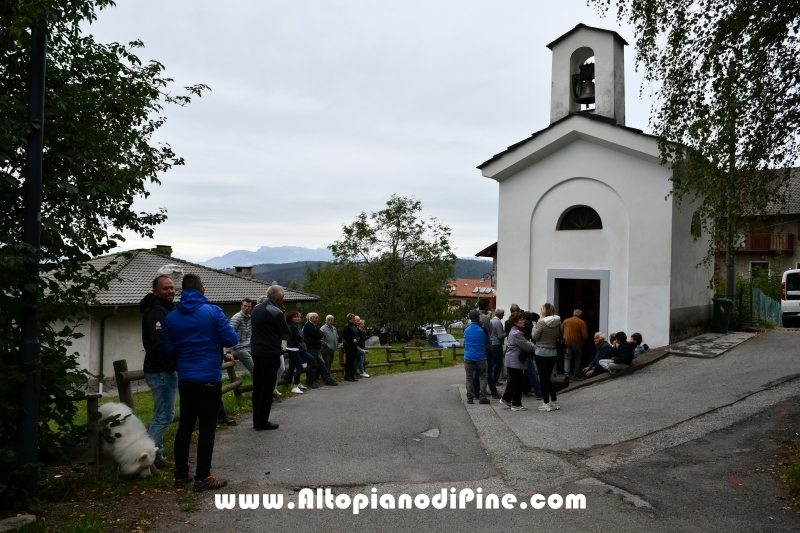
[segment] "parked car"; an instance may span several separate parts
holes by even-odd
[[[425,333],[426,337],[430,338],[434,334],[446,334],[447,332],[444,326],[437,324],[429,324],[425,329]]]
[[[781,292],[781,303],[782,323],[783,327],[791,327],[791,323],[794,322],[796,326],[800,320],[800,269],[795,269],[784,272],[782,277]]]
[[[437,348],[449,348],[453,346],[462,346],[462,343],[456,339],[453,335],[445,333],[435,333],[430,336],[429,341],[429,346]]]

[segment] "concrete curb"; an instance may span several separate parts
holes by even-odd
[[[568,392],[597,383],[627,375],[642,369],[664,358],[670,354],[668,347],[652,349],[634,360],[632,365],[628,368],[613,374],[606,372],[598,376],[583,381],[571,382],[569,386],[559,391],[558,394],[562,394]]]
[[[588,380],[571,383],[568,387],[558,391],[559,394],[569,392],[574,390],[610,379],[621,377],[630,374],[648,366],[670,355],[685,357],[694,357],[707,359],[718,357],[749,340],[756,338],[764,334],[763,330],[749,337],[734,345],[730,346],[718,354],[711,357],[675,352],[670,351],[670,346],[665,346],[660,348],[652,349],[634,360],[632,365],[628,368],[617,372],[613,374],[607,372]]]

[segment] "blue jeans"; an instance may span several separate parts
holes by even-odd
[[[503,344],[498,345],[492,345],[491,349],[493,358],[491,371],[491,381],[493,387],[497,381],[501,379],[503,375],[504,361]]]
[[[540,380],[535,369],[534,363],[534,359],[533,354],[529,354],[527,362],[527,368],[526,373],[531,385],[534,390],[536,396],[541,397],[542,393]]]
[[[175,403],[178,386],[178,373],[174,372],[170,374],[163,373],[145,373],[145,380],[153,395],[153,415],[148,432],[158,449],[156,455],[156,461],[164,460],[162,440],[165,430],[172,424],[175,410]]]
[[[286,367],[285,366],[284,356],[282,355],[280,356],[279,357],[279,368],[277,374],[276,382],[276,386],[277,388],[277,384],[280,380],[285,371]]]
[[[362,348],[358,347],[356,352],[355,367],[355,371],[361,374],[365,374],[366,373],[364,365],[365,356],[365,352]]]
[[[300,378],[303,369],[301,364],[314,362],[314,357],[306,351],[289,351],[289,362],[288,377],[287,381],[292,382],[296,385],[300,383]]]
[[[487,374],[486,378],[489,392],[494,396],[499,396],[496,386],[496,379],[493,370],[496,364],[494,345],[491,349],[487,351]],[[478,390],[479,384],[479,376],[476,368],[473,378],[473,384],[474,390]],[[502,346],[499,346],[501,352],[500,357],[500,364],[502,365],[503,356],[502,353]]]

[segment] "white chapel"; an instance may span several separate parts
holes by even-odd
[[[572,316],[573,309],[581,309],[590,332],[639,331],[651,347],[664,346],[685,335],[690,328],[708,323],[711,312],[710,269],[697,266],[707,253],[707,239],[693,239],[692,217],[696,207],[685,202],[679,206],[671,194],[670,169],[661,165],[655,137],[625,125],[624,48],[627,43],[618,33],[581,24],[547,45],[552,52],[550,125],[479,165],[482,175],[499,183],[499,200],[496,291],[498,307],[507,309],[512,302],[537,313],[544,302],[552,302],[563,319]]]

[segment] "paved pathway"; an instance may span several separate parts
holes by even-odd
[[[691,476],[703,476],[703,469],[693,465],[682,474],[694,499],[678,498],[660,489],[666,461],[701,453],[721,440],[730,439],[724,432],[747,433],[736,429],[738,423],[760,439],[777,427],[751,428],[778,404],[798,407],[800,396],[800,332],[777,330],[744,342],[711,359],[670,356],[635,373],[574,390],[558,398],[563,410],[547,413],[534,410],[513,412],[498,405],[465,405],[462,367],[377,377],[317,390],[276,405],[274,420],[282,425],[277,431],[254,433],[248,420],[218,434],[213,472],[231,478],[230,493],[279,493],[295,503],[300,487],[331,487],[335,494],[401,494],[438,493],[442,488],[513,494],[527,502],[534,493],[585,494],[587,511],[545,510],[433,510],[364,510],[357,517],[347,510],[217,510],[213,492],[202,495],[202,511],[179,522],[156,523],[156,530],[196,529],[197,525],[217,531],[260,531],[274,529],[344,531],[353,530],[407,531],[499,528],[598,531],[729,531],[734,520],[741,530],[781,530],[798,525],[797,515],[781,510],[774,493],[761,491],[759,505],[737,514],[736,497],[759,498],[758,494],[739,492],[728,495],[724,505],[715,499],[728,478],[692,485]],[[741,445],[755,451],[747,457],[751,462],[770,455],[768,447]],[[727,470],[709,459],[709,476]],[[686,516],[685,505],[700,507],[696,516]],[[712,521],[716,504],[726,519]],[[752,482],[772,487],[763,475]],[[636,472],[636,482],[628,482],[625,472]]]

